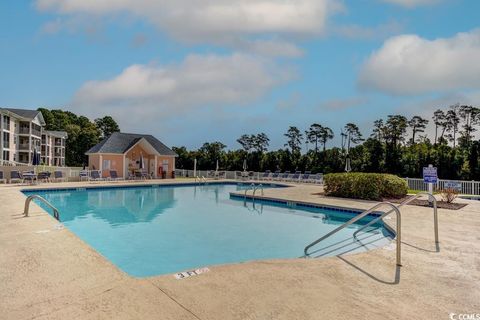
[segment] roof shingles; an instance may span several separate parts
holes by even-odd
[[[19,116],[30,120],[35,118],[40,112],[41,111],[35,110],[22,109],[12,108],[4,108],[4,109],[13,113]]]
[[[177,156],[177,154],[157,139],[151,135],[136,134],[115,132],[111,135],[103,140],[99,143],[86,152],[87,154],[100,153],[112,153],[123,154],[137,143],[143,138],[147,140],[158,153],[162,155]]]

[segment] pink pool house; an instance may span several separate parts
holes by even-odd
[[[160,141],[151,135],[124,133],[116,132],[106,138],[86,152],[89,159],[89,170],[100,170],[104,177],[108,176],[110,170],[116,170],[119,177],[127,177],[140,169],[141,161],[143,158],[143,170],[155,178],[174,178],[175,162],[177,154]]]

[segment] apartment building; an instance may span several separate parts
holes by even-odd
[[[67,133],[62,131],[53,131],[43,130],[42,134],[41,145],[41,162],[46,165],[53,166],[65,166],[65,144],[67,136]]]
[[[29,164],[32,162],[34,149],[41,153],[42,163],[49,165],[54,165],[63,166],[65,163],[65,141],[67,136],[65,132],[44,131],[45,122],[41,112],[34,110],[7,108],[0,108],[0,161],[5,161]],[[45,132],[45,141],[49,140],[52,143],[43,152],[42,139]],[[43,162],[43,159],[48,159],[52,162]]]

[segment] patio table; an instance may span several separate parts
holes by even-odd
[[[34,181],[37,181],[37,174],[33,173],[22,173],[22,178],[23,176],[24,180],[28,180],[31,181],[31,184],[34,184]]]

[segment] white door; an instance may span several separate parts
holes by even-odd
[[[148,160],[149,164],[149,169],[150,167],[149,173],[153,174],[154,176],[155,174],[155,162],[151,159]]]

